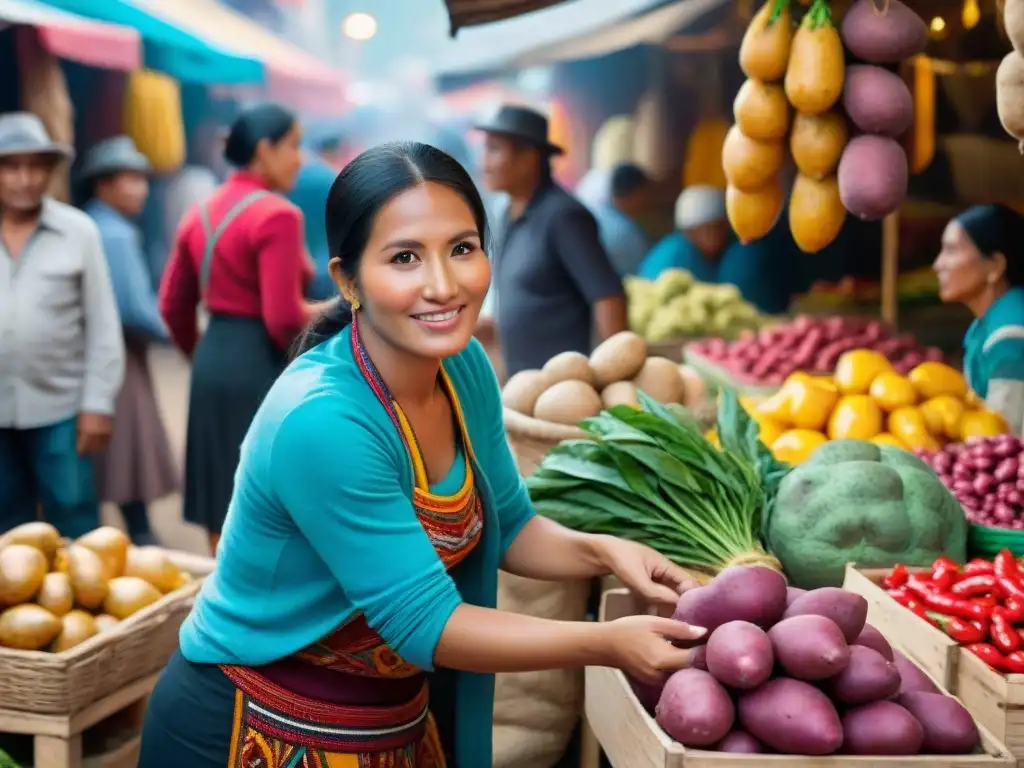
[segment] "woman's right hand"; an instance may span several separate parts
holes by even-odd
[[[640,615],[620,618],[602,625],[604,630],[603,643],[608,660],[607,665],[621,669],[637,680],[650,684],[660,683],[673,672],[691,666],[694,650],[676,647],[673,642],[691,642],[703,638],[707,630],[672,619],[646,615]]]

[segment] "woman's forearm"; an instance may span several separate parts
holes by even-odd
[[[435,650],[434,661],[437,666],[460,670],[484,673],[516,672],[609,665],[610,654],[605,639],[607,623],[557,621],[475,606],[463,603],[451,614]]]
[[[571,530],[547,518],[536,514],[523,528],[506,551],[502,565],[502,569],[515,575],[533,579],[553,581],[593,578],[608,575],[610,570],[603,560],[602,545],[604,537]]]

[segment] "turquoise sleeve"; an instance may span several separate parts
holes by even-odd
[[[476,370],[475,380],[481,383],[478,395],[485,411],[485,420],[488,426],[487,434],[490,441],[489,452],[491,460],[486,467],[488,482],[494,495],[501,536],[500,553],[501,558],[526,524],[535,514],[527,489],[509,445],[503,419],[503,409],[498,381],[482,346],[477,340],[471,340],[472,364]]]
[[[412,504],[401,484],[399,458],[390,455],[382,439],[376,435],[373,421],[330,394],[307,399],[286,417],[273,438],[270,456],[271,488],[318,555],[323,559],[353,605],[391,649],[415,666],[431,670],[436,646],[450,616],[461,602],[460,594],[420,524]]]
[[[1003,339],[997,342],[989,349],[984,352],[984,364],[988,374],[987,381],[1002,380],[1024,381],[1024,339],[1013,337]]]

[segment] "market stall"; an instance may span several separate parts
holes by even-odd
[[[159,674],[178,647],[178,631],[205,576],[213,570],[213,559],[148,547],[132,547],[121,530],[103,526],[74,541],[62,540],[54,527],[41,521],[16,527],[0,536],[0,665],[0,740],[8,733],[33,736],[35,768],[81,768],[84,732],[148,697]],[[138,745],[138,722],[128,741]]]

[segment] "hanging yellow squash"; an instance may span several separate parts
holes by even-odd
[[[124,132],[132,138],[139,151],[146,156],[157,173],[169,173],[179,168],[185,162],[186,142],[179,83],[174,79],[162,73],[150,70],[137,70],[128,74],[125,92],[124,113]]]
[[[710,119],[701,122],[692,131],[686,146],[683,176],[683,187],[706,185],[725,190],[726,182],[721,160],[723,148],[730,124],[723,119]]]

